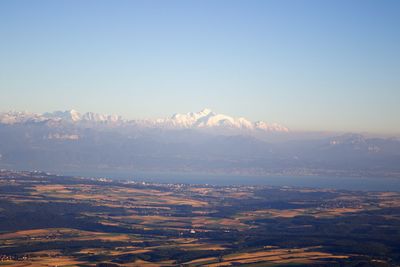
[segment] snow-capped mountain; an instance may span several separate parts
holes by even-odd
[[[257,130],[270,131],[289,132],[288,128],[278,124],[269,124],[262,121],[252,122],[242,117],[236,118],[227,115],[221,114],[216,113],[211,110],[206,108],[198,112],[192,112],[184,114],[174,114],[172,117],[164,119],[159,119],[154,122],[155,125],[171,127],[188,128],[217,128],[247,130]]]
[[[77,111],[73,109],[72,110],[66,111],[57,111],[50,113],[46,113],[42,115],[45,117],[51,119],[68,121],[69,122],[84,122],[105,123],[110,123],[123,122],[122,117],[117,115],[107,115],[90,112],[89,112],[82,114]]]
[[[50,119],[61,120],[63,120],[71,122],[75,122],[80,121],[82,116],[81,115],[79,112],[73,109],[72,110],[66,111],[57,111],[49,113],[45,113],[44,112],[43,117]]]
[[[36,123],[46,121],[46,118],[41,114],[31,113],[25,112],[9,111],[11,112],[6,112],[0,113],[0,123],[3,124],[19,124],[32,123]]]
[[[123,120],[121,116],[113,115],[106,115],[90,112],[81,114],[77,111],[72,109],[67,111],[58,111],[43,113],[43,114],[23,112],[8,112],[0,113],[0,123],[5,124],[44,123],[52,124],[57,123],[95,125],[99,124],[104,125],[116,125],[135,126],[147,128],[180,129],[184,128],[199,129],[211,129],[234,130],[277,132],[288,132],[288,128],[275,123],[269,124],[262,121],[253,122],[241,117],[237,118],[222,114],[216,113],[209,109],[204,109],[198,112],[192,112],[184,114],[175,114],[168,118],[149,120]]]
[[[90,112],[82,114],[77,111],[72,109],[67,111],[60,111],[48,112],[41,114],[37,113],[23,112],[19,112],[13,111],[0,113],[0,124],[18,124],[31,123],[54,122],[79,123],[89,122],[94,123],[110,123],[123,122],[121,116],[113,115],[106,115]]]

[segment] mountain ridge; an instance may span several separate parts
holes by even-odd
[[[64,111],[59,111],[40,113],[35,113],[15,111],[3,112],[0,113],[0,124],[13,124],[59,122],[63,123],[78,124],[84,123],[109,125],[133,125],[148,128],[167,128],[171,129],[176,128],[180,129],[184,128],[197,129],[214,129],[237,130],[254,131],[277,132],[289,132],[288,128],[277,123],[269,123],[262,121],[257,121],[253,122],[245,118],[241,117],[237,118],[223,114],[218,113],[206,108],[198,112],[191,112],[183,114],[176,113],[169,117],[156,119],[126,120],[118,115],[108,115],[91,112],[81,113],[73,109]]]

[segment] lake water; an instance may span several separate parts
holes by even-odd
[[[138,181],[166,183],[208,184],[213,185],[260,185],[301,187],[322,188],[327,188],[351,190],[393,191],[400,191],[400,178],[374,177],[322,177],[310,176],[306,177],[302,176],[295,177],[291,176],[263,177],[227,175],[214,175],[179,173],[130,173],[88,172],[66,172],[65,175],[69,175],[93,177],[104,177],[114,179],[124,179]]]

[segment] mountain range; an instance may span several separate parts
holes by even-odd
[[[106,115],[90,112],[81,114],[77,111],[72,109],[67,111],[59,111],[43,113],[43,114],[23,112],[6,112],[0,113],[0,123],[5,124],[43,123],[55,124],[58,123],[65,123],[81,125],[103,125],[116,126],[116,125],[145,127],[150,128],[159,128],[180,129],[184,128],[189,129],[208,129],[262,131],[273,132],[289,132],[288,128],[276,123],[269,124],[263,121],[252,122],[242,117],[236,118],[226,115],[216,113],[209,109],[204,109],[198,112],[192,112],[184,114],[177,113],[170,117],[152,120],[124,120],[121,116],[115,115]]]
[[[134,173],[140,172],[175,173],[194,173],[269,176],[289,175],[350,176],[388,176],[400,178],[400,140],[396,138],[367,137],[356,133],[341,134],[329,133],[322,134],[293,132],[278,124],[271,124],[264,122],[253,122],[243,118],[235,118],[205,109],[199,112],[192,112],[185,114],[176,114],[166,118],[151,120],[127,120],[115,115],[103,115],[90,112],[82,114],[74,110],[52,112],[40,114],[24,112],[8,112],[0,113],[0,168],[33,169],[47,170],[62,173],[67,171],[84,172]]]

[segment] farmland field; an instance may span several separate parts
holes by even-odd
[[[11,266],[238,266],[398,266],[400,262],[400,193],[392,192],[354,191],[321,189],[257,186],[221,186],[149,183],[60,176],[37,172],[19,172],[2,170],[0,174],[0,265]]]

